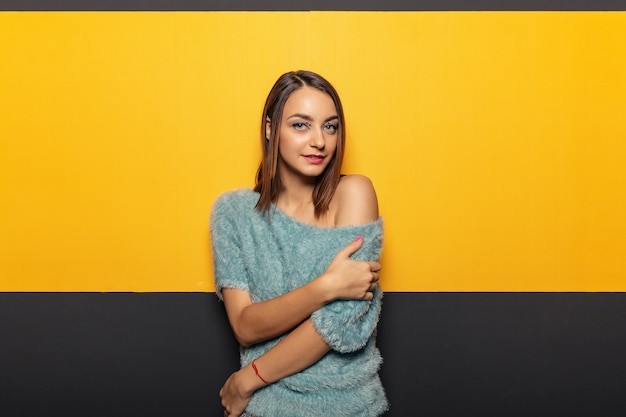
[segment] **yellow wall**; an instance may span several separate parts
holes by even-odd
[[[218,194],[233,187],[252,186],[257,162],[257,121],[264,98],[276,77],[286,70],[304,68],[318,71],[334,82],[343,98],[348,120],[349,146],[345,173],[359,172],[370,176],[376,185],[386,226],[383,286],[388,291],[625,291],[626,283],[626,13],[614,12],[497,12],[377,13],[349,12],[271,13],[0,13],[0,291],[212,291],[207,225],[211,203]]]

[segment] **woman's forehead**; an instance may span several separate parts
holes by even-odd
[[[310,87],[305,86],[293,92],[286,101],[283,111],[283,116],[289,117],[294,114],[306,115],[312,117],[318,117],[327,118],[331,116],[336,115],[337,111],[332,97],[328,94],[320,90]]]

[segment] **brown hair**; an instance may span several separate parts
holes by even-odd
[[[337,144],[334,156],[318,179],[313,192],[313,199],[315,216],[318,217],[327,211],[339,181],[345,146],[345,120],[342,105],[338,94],[332,85],[320,75],[313,72],[300,70],[289,72],[281,75],[272,88],[266,100],[262,115],[261,132],[262,160],[257,172],[256,184],[254,190],[260,194],[256,207],[262,212],[267,212],[271,204],[276,202],[282,184],[277,171],[278,155],[278,137],[284,107],[287,100],[293,92],[305,86],[315,88],[329,95],[334,102],[338,118]],[[269,119],[271,128],[269,137],[266,136],[266,124]]]

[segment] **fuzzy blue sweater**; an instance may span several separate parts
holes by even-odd
[[[249,188],[223,193],[214,204],[210,222],[216,294],[222,300],[222,288],[239,288],[249,292],[254,303],[274,298],[305,284],[323,273],[338,251],[360,235],[364,235],[364,244],[351,258],[365,260],[378,260],[381,254],[383,233],[382,219],[363,225],[332,228],[317,227],[298,222],[272,205],[269,217],[254,209],[260,195]],[[260,389],[253,396],[246,411],[254,415],[264,417],[317,417],[321,416],[350,417],[360,416],[373,417],[380,416],[389,407],[378,373],[382,359],[375,343],[376,329],[381,307],[382,293],[378,288],[372,301],[350,300],[338,300],[326,305],[311,316],[315,328],[332,349],[316,363],[304,370]],[[245,366],[272,348],[283,336],[240,350],[241,365]]]

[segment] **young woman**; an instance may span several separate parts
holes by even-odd
[[[276,82],[266,100],[261,123],[262,160],[254,189],[235,190],[221,195],[215,202],[211,216],[211,228],[216,294],[223,300],[230,324],[240,345],[241,369],[230,376],[220,391],[225,416],[286,417],[326,416],[375,417],[387,410],[387,400],[377,372],[382,360],[375,343],[376,326],[380,312],[382,293],[378,285],[383,232],[375,191],[370,180],[360,175],[340,175],[345,143],[345,120],[339,96],[331,84],[318,74],[306,71],[284,73]]]

